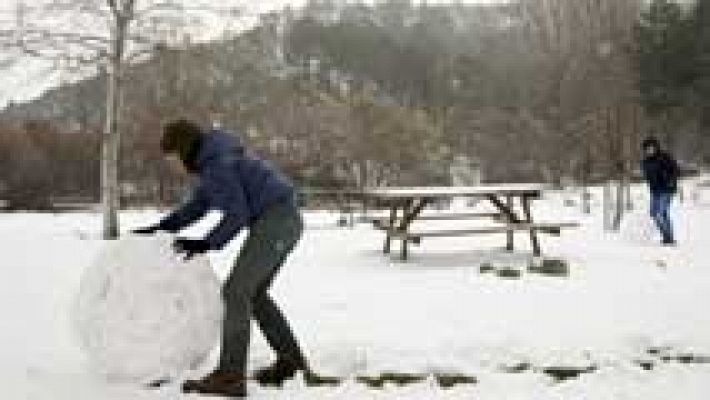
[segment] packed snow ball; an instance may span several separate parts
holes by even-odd
[[[170,378],[188,369],[197,367],[217,344],[223,313],[220,284],[206,257],[195,257],[188,261],[173,251],[171,235],[159,235],[152,237],[131,236],[109,243],[82,278],[76,299],[74,319],[79,340],[92,368],[109,379],[129,382],[148,383],[154,380]]]

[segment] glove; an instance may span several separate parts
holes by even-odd
[[[152,235],[161,230],[158,225],[152,225],[144,227],[135,229],[130,232],[137,235]]]
[[[184,259],[189,260],[195,256],[195,255],[202,254],[210,250],[210,247],[206,240],[202,239],[194,239],[178,238],[173,242],[173,247],[176,253],[185,255]]]

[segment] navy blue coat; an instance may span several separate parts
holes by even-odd
[[[221,221],[205,238],[211,249],[220,249],[240,232],[242,228],[251,224],[270,206],[280,202],[293,201],[294,189],[290,181],[277,171],[267,162],[247,155],[240,141],[235,137],[223,131],[213,130],[202,139],[196,161],[196,169],[198,173],[198,180],[188,201],[164,218],[158,225],[161,230],[176,232],[204,216],[211,209],[221,210],[223,214]]]
[[[651,192],[656,194],[661,193],[675,193],[677,190],[677,186],[679,175],[679,168],[677,162],[668,154],[664,152],[660,152],[655,155],[645,158],[642,162],[642,168],[645,178],[648,183]]]

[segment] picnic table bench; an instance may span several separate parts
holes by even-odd
[[[393,239],[401,241],[401,259],[407,260],[409,252],[409,244],[419,244],[424,237],[455,237],[460,236],[505,233],[507,238],[506,249],[510,251],[514,250],[514,232],[528,231],[534,255],[539,257],[541,250],[538,233],[559,235],[562,229],[577,227],[578,223],[572,222],[538,223],[534,222],[531,207],[532,201],[540,199],[546,185],[515,184],[487,185],[468,187],[397,187],[364,189],[363,196],[388,204],[389,217],[371,219],[374,226],[386,233],[383,251],[390,254]],[[422,213],[426,207],[442,199],[450,199],[456,197],[469,197],[485,199],[493,205],[496,212],[440,213],[431,215]],[[484,218],[494,219],[496,225],[478,227],[463,229],[425,230],[418,231],[412,230],[412,224],[416,221],[449,221]],[[517,203],[520,209],[516,208],[516,199],[520,199]]]

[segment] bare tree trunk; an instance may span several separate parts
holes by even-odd
[[[591,213],[591,193],[589,189],[589,185],[585,182],[582,189],[582,213],[586,215],[592,214]]]
[[[614,212],[613,189],[615,173],[615,162],[613,122],[612,106],[606,105],[604,111],[605,111],[606,139],[608,142],[608,149],[609,153],[607,162],[608,164],[607,178],[604,187],[603,206],[604,212],[604,227],[605,231],[614,231],[614,225],[615,216]]]
[[[626,198],[626,209],[629,213],[635,209],[632,186],[632,178],[634,167],[637,163],[637,155],[635,149],[639,142],[640,122],[640,106],[635,102],[632,107],[631,129],[629,133],[627,145],[627,175]]]
[[[625,207],[624,201],[625,195],[625,179],[620,176],[616,183],[616,198],[615,200],[616,204],[615,208],[614,219],[612,229],[614,231],[619,231],[621,227],[621,223],[624,215]]]
[[[108,70],[105,128],[102,143],[101,178],[101,188],[103,219],[103,237],[106,240],[119,238],[119,224],[118,215],[120,196],[118,173],[118,165],[120,142],[120,133],[119,129],[121,101],[123,54],[126,37],[127,19],[120,15],[116,15],[111,39],[112,45],[110,63]]]
[[[627,175],[626,188],[625,186],[626,192],[626,211],[629,212],[633,211],[635,208],[633,198],[632,188],[630,178],[629,179]]]
[[[612,229],[612,201],[611,186],[612,182],[608,181],[604,182],[603,189],[603,225],[605,231],[611,231]]]
[[[591,193],[589,189],[590,184],[591,170],[591,151],[590,146],[588,143],[585,147],[585,157],[582,174],[582,197],[581,201],[582,207],[582,213],[586,215],[591,214]]]
[[[615,105],[609,110],[612,111],[611,118],[611,126],[610,137],[612,144],[611,158],[612,166],[612,174],[615,184],[614,210],[611,228],[612,231],[618,231],[623,217],[623,183],[621,159],[622,157],[622,141],[620,140],[621,132],[620,128],[621,110],[619,105]]]

